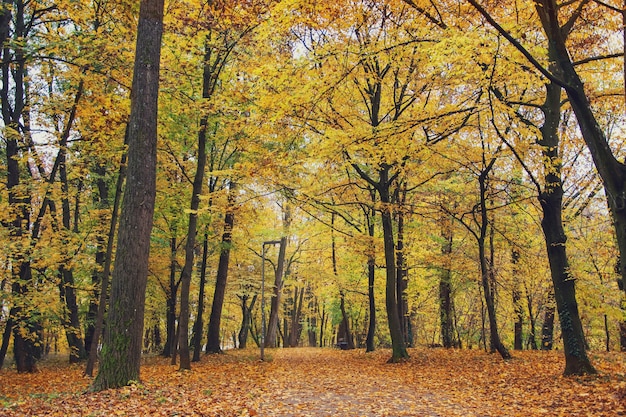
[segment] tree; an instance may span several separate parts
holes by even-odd
[[[110,304],[99,371],[91,388],[96,391],[126,385],[131,381],[139,379],[142,347],[145,293],[148,271],[148,262],[156,187],[156,156],[160,50],[163,30],[164,0],[142,0],[140,6],[135,63],[133,77],[129,125],[128,174],[121,213],[117,249],[112,281]]]
[[[608,141],[606,135],[595,114],[588,94],[572,59],[572,52],[568,46],[567,41],[576,24],[582,17],[586,8],[601,7],[586,0],[582,0],[566,7],[561,6],[554,0],[537,0],[533,2],[549,47],[548,55],[550,66],[546,68],[539,60],[497,22],[489,12],[474,0],[467,1],[484,16],[486,20],[526,57],[529,62],[548,80],[565,91],[578,122],[582,136],[589,150],[595,166],[603,181],[616,233],[620,256],[622,279],[626,276],[626,218],[626,164],[620,162]]]

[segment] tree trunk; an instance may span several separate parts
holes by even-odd
[[[207,158],[206,143],[207,145],[207,132],[208,116],[204,115],[200,122],[200,129],[198,135],[198,146],[197,167],[193,182],[188,225],[187,239],[185,247],[185,263],[181,273],[180,328],[179,343],[180,369],[191,369],[189,346],[189,318],[190,314],[189,305],[189,296],[191,281],[191,277],[194,264],[198,216],[198,211],[200,204],[200,197],[203,187],[205,170]],[[206,43],[203,88],[208,95],[209,84],[211,80],[211,72],[209,66],[207,55],[210,55],[210,46]],[[226,269],[228,266],[228,256],[226,259]],[[226,274],[223,279],[226,280]],[[203,93],[203,97],[207,98]],[[232,221],[230,226],[232,229]]]
[[[239,349],[245,349],[247,346],[248,334],[249,334],[252,321],[252,311],[256,302],[257,298],[257,294],[255,294],[252,299],[249,306],[247,305],[248,295],[241,296],[242,308],[242,318],[241,327],[239,333],[238,332]]]
[[[451,260],[453,237],[451,221],[447,217],[441,219],[442,225],[441,232],[441,236],[444,242],[442,245],[441,250],[444,259],[443,261],[445,265],[441,268],[439,286],[439,300],[440,322],[442,343],[443,347],[448,348],[455,347],[455,342],[453,314],[454,308],[453,308]]]
[[[216,282],[208,329],[208,337],[206,349],[206,353],[221,353],[220,338],[220,328],[222,311],[228,274],[228,269],[230,254],[232,234],[232,229],[234,225],[234,209],[232,206],[234,202],[235,185],[231,182],[229,193],[229,208],[227,206],[224,224],[224,230],[222,236],[221,248],[218,266]]]
[[[8,348],[11,334],[13,330],[13,320],[12,318],[15,313],[15,309],[13,307],[9,313],[9,316],[5,324],[5,328],[3,333],[2,342],[0,346],[0,369],[2,369]]]
[[[177,316],[176,312],[178,288],[180,281],[176,282],[176,273],[178,264],[177,259],[177,242],[176,237],[170,237],[170,262],[169,285],[165,295],[166,295],[166,340],[163,351],[161,355],[165,357],[171,357],[176,350],[178,342],[176,338],[176,322]]]
[[[563,191],[560,173],[560,165],[558,128],[560,121],[560,104],[561,88],[553,83],[546,85],[547,93],[545,103],[543,107],[545,118],[544,124],[541,128],[543,152],[545,164],[545,188],[539,197],[543,213],[541,225],[544,233],[554,290],[554,297],[562,331],[566,364],[564,374],[569,375],[592,374],[596,373],[587,356],[585,339],[577,305],[575,289],[575,279],[572,275],[566,251],[566,237],[562,221],[562,203]],[[555,52],[551,48],[548,53],[553,57]]]
[[[113,271],[110,304],[99,372],[91,388],[95,391],[127,385],[130,381],[139,380],[145,301],[150,243],[156,188],[156,156],[160,50],[163,27],[163,0],[141,0],[137,36],[137,44],[131,98],[131,109],[129,122],[128,175],[121,214],[116,257]]]
[[[202,335],[204,326],[203,321],[205,298],[206,275],[208,252],[208,229],[205,229],[203,247],[202,258],[200,270],[200,285],[198,299],[198,306],[196,319],[193,328],[193,339],[192,343],[194,351],[192,362],[200,362],[200,355],[202,348],[203,335]]]
[[[340,309],[342,316],[342,323],[340,327],[340,331],[338,335],[339,338],[338,343],[343,347],[341,348],[350,350],[355,349],[354,338],[350,328],[350,322],[345,307],[345,295],[343,291],[340,291]]]
[[[96,349],[90,350],[85,371],[85,375],[92,376],[96,360],[99,342],[102,331],[104,327],[104,318],[108,295],[109,279],[113,255],[113,248],[120,204],[123,190],[123,186],[126,176],[126,165],[127,155],[125,151],[122,155],[119,167],[118,176],[116,183],[116,187],[113,207],[110,220],[103,269],[100,281],[100,292],[98,298],[98,302],[93,334],[90,343]],[[126,129],[124,143],[128,144],[128,126]]]
[[[511,254],[511,262],[514,270],[512,271],[515,282],[513,283],[512,298],[515,313],[514,330],[514,350],[523,350],[523,319],[524,313],[522,303],[521,287],[518,279],[516,279],[520,274],[518,266],[520,255],[519,251],[516,249],[512,249]]]
[[[282,237],[280,245],[278,258],[275,270],[275,278],[274,282],[273,293],[270,304],[270,313],[268,321],[267,333],[265,340],[265,347],[275,347],[277,342],[278,320],[278,314],[281,302],[283,283],[283,273],[285,265],[286,248],[287,244],[287,237]]]
[[[291,326],[289,334],[289,347],[296,347],[298,346],[302,328],[302,324],[300,323],[302,310],[302,306],[304,293],[304,288],[301,288],[298,292],[298,287],[296,287],[296,293],[294,297],[294,310],[293,310]]]
[[[481,281],[483,289],[489,324],[491,351],[498,351],[503,359],[510,359],[511,355],[501,341],[498,330],[495,305],[495,295],[493,289],[491,276],[493,267],[493,262],[488,262],[486,251],[486,241],[488,227],[490,223],[488,218],[487,203],[487,185],[488,175],[495,162],[495,157],[490,163],[485,166],[479,177],[479,188],[480,204],[479,202],[480,231],[477,236],[479,253],[479,260],[481,272]]]
[[[397,290],[396,290],[398,310],[403,337],[404,342],[406,346],[411,346],[411,341],[409,337],[409,322],[408,305],[406,295],[406,291],[408,287],[408,272],[405,264],[404,253],[404,214],[400,211],[397,215],[397,236],[396,259],[396,272],[397,276],[396,280]]]
[[[373,352],[375,349],[374,336],[375,338],[376,324],[375,283],[375,257],[376,249],[373,243],[373,239],[375,235],[375,225],[374,221],[375,211],[373,208],[367,207],[364,209],[368,227],[368,235],[370,239],[370,247],[368,251],[367,267],[368,281],[368,329],[366,339],[366,352]],[[370,186],[369,191],[372,203],[375,203],[376,199],[376,190]]]
[[[86,350],[89,354],[91,348],[96,325],[98,306],[98,301],[102,283],[102,273],[106,258],[106,248],[105,237],[103,233],[98,233],[96,236],[95,266],[92,271],[91,276],[91,282],[94,288],[93,292],[93,296],[89,301],[89,306],[86,318],[85,337],[84,341]],[[94,197],[94,202],[98,207],[101,212],[109,208],[108,184],[105,180],[106,170],[104,164],[97,164],[93,173],[96,178],[95,183],[99,192]],[[102,226],[106,222],[105,217],[101,215]]]
[[[392,344],[392,356],[388,362],[399,362],[409,357],[404,340],[403,334],[397,307],[397,300],[396,291],[397,287],[396,280],[395,248],[393,232],[392,215],[390,207],[389,182],[389,168],[385,167],[379,171],[380,179],[378,190],[383,207],[381,211],[384,245],[384,250],[386,265],[386,307],[388,318],[388,323]]]

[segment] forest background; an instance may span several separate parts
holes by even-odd
[[[626,326],[620,245],[624,236],[623,203],[624,72],[624,16],[621,6],[586,0],[561,4],[549,1],[497,2],[485,9],[475,2],[360,1],[356,2],[249,1],[235,3],[174,1],[165,3],[160,61],[156,193],[141,336],[144,351],[158,352],[189,368],[190,353],[217,352],[254,343],[267,347],[290,346],[392,347],[392,361],[407,357],[406,346],[439,346],[497,351],[506,359],[510,349],[564,349],[567,373],[593,373],[585,351],[626,349]],[[72,362],[95,358],[94,335],[100,335],[110,273],[117,252],[115,236],[125,177],[133,67],[139,4],[125,1],[29,1],[4,1],[0,17],[2,52],[2,161],[8,184],[2,191],[0,323],[3,330],[0,365],[12,350],[19,371],[35,371],[37,360],[52,351],[68,352]],[[598,148],[605,149],[613,159],[600,159]]]

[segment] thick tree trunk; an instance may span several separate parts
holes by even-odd
[[[626,279],[626,164],[618,161],[609,144],[606,136],[595,116],[583,83],[574,67],[566,43],[568,33],[560,26],[559,13],[560,7],[555,0],[536,0],[536,7],[550,46],[550,57],[552,62],[558,66],[558,75],[563,77],[563,85],[571,106],[576,116],[581,133],[593,159],[596,168],[603,181],[607,195],[607,199],[613,219],[620,256],[622,279]]]
[[[577,305],[575,289],[575,279],[572,275],[566,251],[566,237],[562,221],[562,205],[563,191],[560,173],[560,165],[558,128],[560,121],[560,106],[561,88],[553,83],[546,85],[547,93],[545,103],[543,107],[545,118],[544,124],[541,128],[543,152],[545,163],[545,191],[538,197],[543,211],[542,228],[544,233],[554,290],[554,297],[562,331],[566,364],[564,374],[569,375],[574,374],[596,373],[586,354],[586,345]],[[551,47],[549,52],[553,57],[555,52]]]
[[[229,192],[229,206],[225,215],[224,228],[222,236],[221,248],[218,266],[216,282],[208,329],[208,337],[206,349],[206,353],[221,353],[220,338],[221,317],[228,275],[228,269],[230,254],[232,234],[232,229],[234,225],[234,211],[232,206],[234,198],[235,188],[234,184],[231,184]]]
[[[139,380],[141,357],[146,286],[148,273],[148,263],[156,188],[156,156],[160,50],[163,27],[163,0],[141,0],[137,36],[137,44],[131,98],[131,110],[129,122],[128,175],[121,214],[116,257],[113,271],[110,304],[99,372],[92,386],[95,391],[127,385],[130,381]]]

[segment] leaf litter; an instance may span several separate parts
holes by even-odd
[[[599,417],[626,416],[626,353],[592,354],[592,361],[599,371],[597,376],[563,377],[564,361],[560,352],[516,352],[513,360],[505,362],[498,356],[475,350],[410,349],[411,359],[400,364],[386,364],[390,353],[387,349],[371,353],[329,349],[298,348],[267,350],[269,361],[260,362],[256,350],[230,351],[222,355],[203,356],[201,362],[192,364],[192,371],[181,371],[166,358],[148,357],[142,367],[141,380],[126,387],[95,393],[86,392],[92,379],[84,376],[82,365],[42,365],[37,374],[18,374],[12,370],[0,371],[0,416],[7,416],[222,416],[226,417],[261,416],[299,417],[316,416],[392,417],[409,416],[439,417],[458,416],[479,417],[502,416],[588,416]]]

